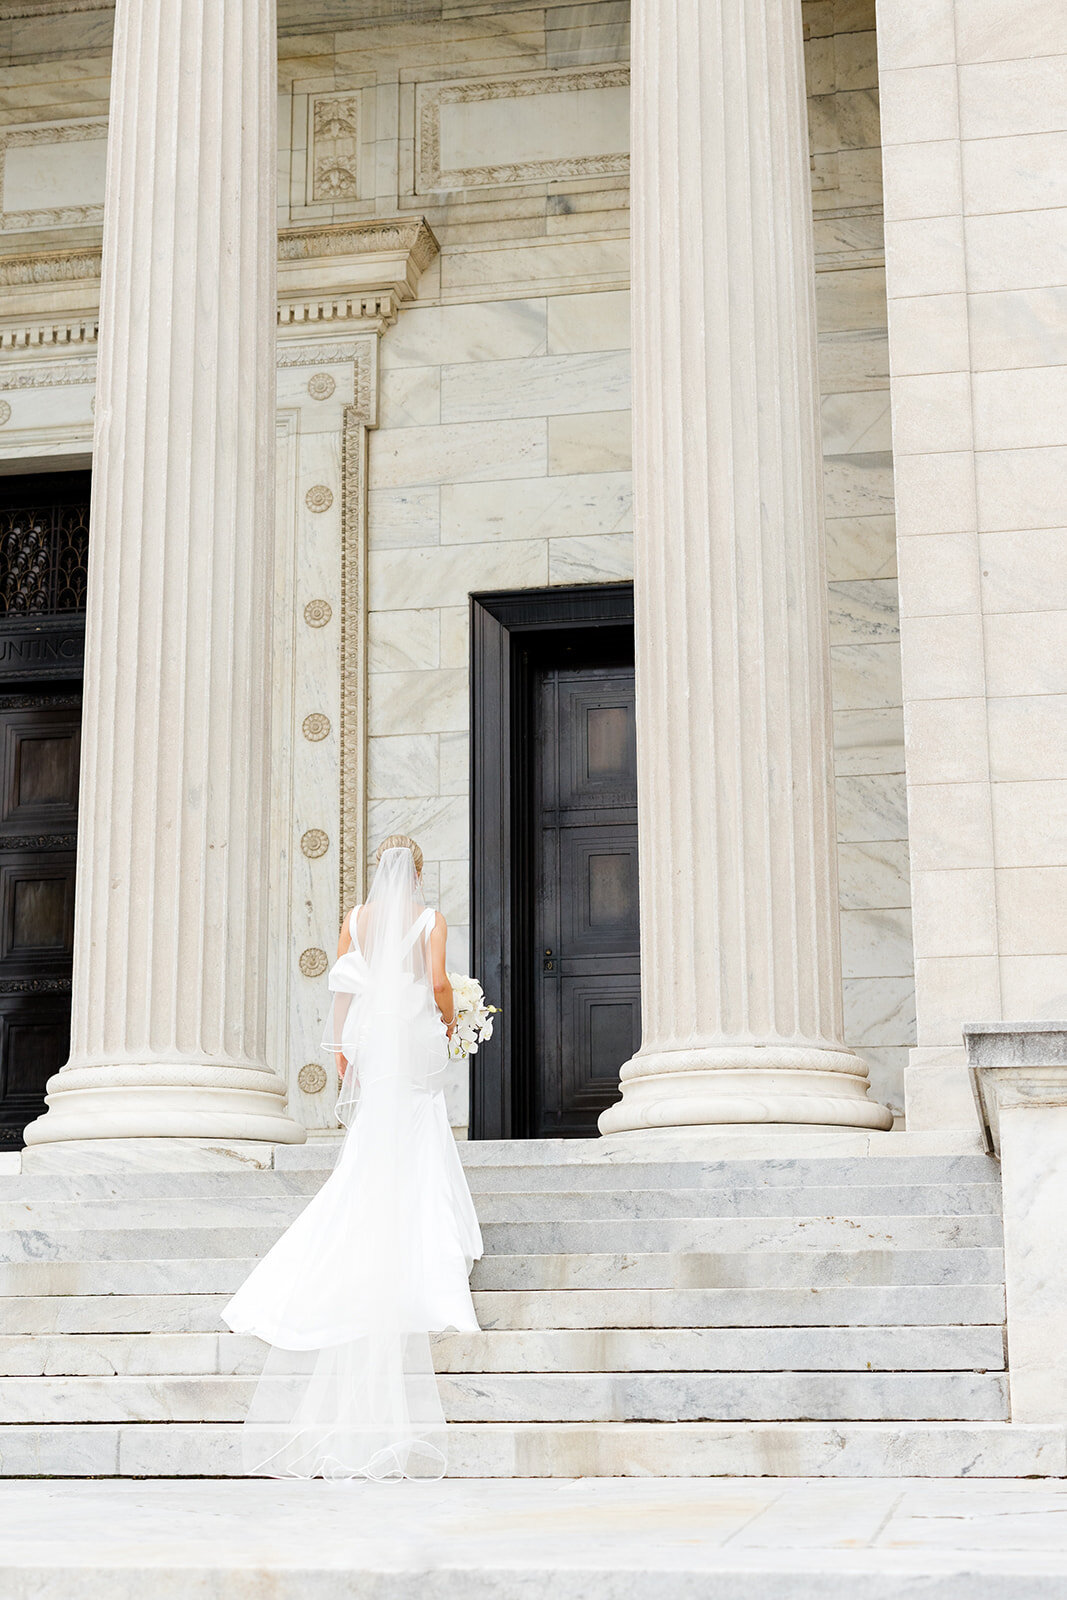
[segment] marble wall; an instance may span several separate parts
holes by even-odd
[[[605,173],[579,198],[576,184],[491,195],[487,186],[419,200],[442,245],[437,275],[423,280],[418,300],[383,337],[380,427],[370,436],[370,836],[408,827],[421,838],[453,937],[454,960],[465,958],[468,893],[467,594],[473,589],[627,579],[632,573],[625,193]],[[876,1096],[902,1112],[904,1059],[915,1032],[904,779],[873,0],[815,0],[805,6],[818,280],[844,969],[848,1038],[868,1059]],[[611,61],[625,59],[627,40],[618,5],[580,8],[588,18],[604,15]],[[588,24],[574,34],[602,51],[605,38]],[[464,1091],[453,1086],[453,1118],[464,1118]],[[470,72],[470,39],[455,74]]]
[[[879,0],[890,344],[901,573],[901,615],[918,998],[918,1045],[908,1072],[908,1124],[927,1127],[970,1125],[973,1118],[960,1035],[965,1021],[1061,1018],[1067,1011],[1067,640],[1064,504],[1067,499],[1067,96],[1067,12],[1057,0]]]
[[[904,1064],[914,1036],[914,994],[901,691],[883,240],[879,110],[874,0],[812,0],[804,5],[816,255],[831,653],[846,1039],[867,1059],[875,1096],[899,1115],[903,1110]]]
[[[425,215],[442,248],[375,350],[377,423],[367,435],[368,837],[410,830],[425,848],[427,886],[450,920],[454,965],[468,962],[468,595],[471,590],[627,579],[632,575],[626,97],[629,30],[626,0],[531,8],[494,1],[444,20],[353,20],[303,27],[294,9],[284,10],[279,45],[279,225],[286,227]],[[898,1110],[914,1020],[881,206],[881,160],[873,0],[805,0],[823,418],[847,1039],[869,1059],[876,1097]],[[300,1068],[315,1059],[322,988],[308,952],[331,951],[337,918],[338,662],[344,404],[352,402],[352,341],[378,335],[359,323],[332,330],[285,329],[281,347],[277,642],[276,922],[275,1043],[308,1124],[329,1122],[325,1094],[298,1086]],[[93,13],[72,17],[70,49],[0,39],[0,159],[13,183],[0,215],[0,254],[98,243],[100,188],[92,164],[106,105],[108,42],[104,21]],[[0,467],[86,451],[92,368],[85,351],[69,427],[34,384],[72,360],[70,351],[4,357],[5,305],[0,291],[0,384],[13,408],[0,430]],[[55,151],[76,149],[82,214],[73,218],[56,166]],[[466,1124],[466,1092],[459,1073],[448,1090],[454,1124]],[[327,730],[310,740],[303,728],[308,714],[325,716]],[[331,619],[309,623],[304,607],[323,599]],[[320,370],[334,383],[328,397],[307,388]],[[27,180],[51,200],[25,205]]]

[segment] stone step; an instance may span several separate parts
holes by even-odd
[[[821,1420],[1004,1420],[1007,1416],[1007,1382],[1004,1373],[950,1372],[634,1372],[618,1373],[535,1373],[441,1374],[439,1386],[446,1417],[458,1422],[788,1420],[817,1417]],[[123,1421],[241,1421],[257,1380],[252,1376],[193,1376],[27,1377],[0,1378],[0,1415],[6,1423],[79,1423]]]
[[[1003,1370],[1005,1337],[1001,1326],[874,1327],[627,1330],[485,1330],[479,1333],[444,1333],[434,1337],[434,1368],[440,1373],[668,1372],[903,1371]],[[261,1368],[266,1348],[258,1339],[217,1332],[183,1334],[149,1333],[110,1335],[0,1336],[0,1377],[224,1374],[254,1374]]]
[[[1000,1217],[1002,1193],[995,1184],[809,1187],[777,1184],[735,1189],[679,1187],[479,1192],[475,1203],[481,1224],[564,1221],[709,1218],[921,1218]],[[281,1191],[266,1193],[98,1198],[77,1200],[78,1229],[183,1228],[270,1226],[285,1228],[312,1196]],[[0,1230],[52,1232],[70,1227],[72,1200],[27,1198],[0,1201]]]
[[[1000,1172],[993,1158],[956,1156],[940,1158],[876,1157],[835,1160],[696,1162],[637,1161],[593,1164],[503,1165],[466,1164],[467,1177],[473,1193],[533,1193],[684,1189],[731,1194],[765,1189],[876,1188],[940,1192],[945,1200],[932,1203],[930,1210],[956,1210],[952,1195],[965,1202],[969,1189],[990,1189],[999,1194]],[[223,1198],[315,1193],[332,1169],[327,1166],[241,1171],[134,1171],[115,1173],[55,1174],[46,1173],[0,1174],[0,1203],[7,1204],[191,1197]]]
[[[473,1143],[459,1146],[471,1191],[623,1188],[629,1182],[640,1188],[721,1188],[850,1186],[967,1186],[974,1184],[1000,1185],[1000,1168],[995,1158],[978,1153],[913,1156],[755,1157],[744,1159],[666,1160],[632,1154],[625,1160],[590,1160],[566,1151],[555,1161],[525,1161],[516,1156],[514,1143],[506,1160],[483,1162],[476,1159],[478,1146]],[[328,1162],[317,1170],[328,1173],[332,1166]],[[315,1171],[315,1167],[300,1167],[296,1171]],[[585,1141],[563,1142],[584,1145]]]
[[[637,1253],[706,1250],[711,1246],[721,1252],[793,1250],[860,1249],[898,1250],[996,1247],[1002,1240],[1000,1217],[861,1217],[847,1215],[807,1217],[639,1218],[484,1224],[482,1233],[487,1255],[601,1252]],[[87,1229],[40,1229],[32,1226],[0,1233],[0,1262],[151,1259],[163,1260],[192,1254],[216,1259],[232,1256],[259,1258],[273,1245],[296,1211],[278,1214],[269,1226],[253,1222],[204,1227],[181,1226],[181,1221],[142,1226]]]
[[[769,1184],[742,1188],[686,1188],[680,1187],[558,1190],[536,1191],[512,1190],[475,1191],[476,1210],[482,1225],[504,1222],[639,1218],[824,1218],[831,1217],[864,1218],[1001,1216],[1002,1200],[999,1184],[946,1185],[836,1185]]]
[[[896,1478],[982,1478],[1061,1477],[1067,1475],[1067,1426],[986,1422],[799,1422],[694,1423],[510,1424],[453,1425],[449,1432],[449,1476],[463,1478],[701,1477]],[[102,1424],[85,1426],[0,1426],[0,1477],[220,1477],[241,1475],[240,1427],[205,1424]]]
[[[476,1290],[649,1289],[811,1289],[836,1285],[966,1285],[1003,1283],[1003,1251],[993,1248],[939,1250],[861,1249],[713,1252],[570,1253],[492,1256],[475,1263],[471,1283]],[[0,1295],[179,1294],[234,1293],[255,1265],[252,1259],[170,1258],[146,1260],[38,1260],[0,1264]]]
[[[990,1283],[940,1286],[895,1286],[847,1285],[822,1288],[533,1290],[475,1292],[474,1301],[479,1320],[484,1328],[547,1330],[616,1328],[896,1326],[972,1326],[1003,1324],[1005,1309],[1004,1285]],[[220,1314],[227,1294],[98,1294],[12,1295],[0,1298],[0,1336],[101,1333],[213,1333],[221,1330]]]
[[[804,1288],[856,1285],[998,1283],[1003,1281],[1003,1251],[995,1248],[910,1250],[841,1248],[828,1250],[687,1252],[573,1253],[490,1256],[475,1264],[472,1281],[476,1289],[593,1289]]]
[[[460,1156],[472,1182],[477,1170],[538,1172],[537,1183],[521,1182],[520,1188],[541,1187],[541,1173],[564,1168],[588,1174],[620,1168],[700,1169],[706,1177],[717,1171],[728,1186],[741,1175],[774,1170],[795,1175],[792,1181],[821,1182],[832,1167],[855,1173],[859,1182],[895,1181],[909,1173],[911,1181],[999,1181],[998,1163],[975,1148],[948,1149],[943,1134],[924,1138],[896,1133],[875,1138],[853,1131],[792,1128],[783,1139],[762,1129],[740,1136],[707,1129],[686,1133],[669,1132],[613,1138],[541,1140],[459,1141]],[[341,1140],[332,1138],[274,1148],[275,1171],[332,1170]]]

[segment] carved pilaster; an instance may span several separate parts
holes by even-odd
[[[364,347],[356,357],[355,403],[345,408],[342,448],[341,657],[342,690],[340,823],[342,844],[339,917],[363,899],[368,848],[367,833],[367,430],[376,423],[375,348]]]

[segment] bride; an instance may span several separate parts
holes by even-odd
[[[321,1044],[336,1053],[341,1082],[336,1114],[346,1129],[334,1173],[226,1305],[221,1317],[234,1332],[256,1335],[272,1345],[243,1430],[244,1471],[275,1476],[346,1478],[440,1477],[446,1469],[445,1424],[430,1352],[431,1330],[478,1330],[468,1279],[473,1261],[483,1254],[480,1231],[446,1112],[443,1087],[455,1006],[446,974],[444,917],[425,905],[421,884],[422,854],[414,840],[396,834],[381,844],[369,896],[346,917],[328,984],[336,998]]]

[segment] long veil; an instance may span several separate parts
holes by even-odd
[[[322,1043],[343,1053],[348,1063],[336,1108],[346,1131],[335,1170],[324,1187],[259,1265],[223,1313],[236,1331],[254,1332],[272,1344],[243,1431],[244,1471],[275,1476],[439,1477],[446,1468],[444,1421],[427,1337],[434,1328],[477,1328],[467,1281],[473,1252],[481,1254],[476,1219],[469,1226],[456,1204],[456,1168],[466,1190],[439,1089],[447,1061],[445,1030],[433,999],[427,937],[434,915],[425,905],[410,850],[385,850],[366,901],[351,916],[352,948],[338,959],[328,978],[335,998]]]

